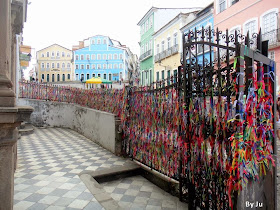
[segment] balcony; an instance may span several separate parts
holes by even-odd
[[[148,50],[148,51],[141,55],[139,59],[141,60],[139,61],[142,61],[152,56],[152,50]]]
[[[269,42],[268,41],[269,48],[273,48],[274,47],[279,46],[280,40],[280,29],[276,29],[269,32],[265,33],[262,34],[262,39],[263,41],[268,40]]]
[[[155,55],[155,62],[158,62],[164,59],[177,53],[178,53],[179,49],[178,44],[175,45],[162,52]]]

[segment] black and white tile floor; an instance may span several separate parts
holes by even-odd
[[[102,207],[79,178],[78,174],[85,170],[93,171],[122,165],[129,160],[118,157],[74,131],[69,129],[59,128],[53,128],[41,129],[35,128],[34,133],[27,136],[22,136],[18,143],[18,167],[15,174],[14,209],[17,210],[32,209],[36,210],[45,209],[53,209],[57,210],[64,209],[89,209],[93,210],[104,209]],[[174,197],[163,191],[140,176],[137,176],[102,184],[107,192],[112,193],[111,195],[119,204],[123,209],[187,209],[187,205],[178,201],[178,198]]]

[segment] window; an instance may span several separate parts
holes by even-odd
[[[70,53],[67,53],[67,57],[70,57]]]
[[[93,65],[92,63],[92,69],[95,69],[96,68],[94,63]]]
[[[91,42],[91,44],[95,44],[95,41],[94,38]]]
[[[118,55],[116,54],[114,54],[114,58],[115,60],[118,59]]]
[[[44,57],[44,53],[43,54],[42,52],[41,57]]]
[[[277,43],[276,42],[276,35],[277,33],[273,31],[277,29],[277,17],[276,13],[277,11],[273,10],[275,11],[270,12],[266,14],[262,17],[262,24],[263,40],[269,40],[269,45]]]
[[[89,79],[89,75],[91,74],[87,74],[87,81]]]
[[[167,85],[170,85],[170,78],[171,74],[170,76],[170,70],[168,70],[167,73]]]
[[[52,75],[52,82],[56,81],[55,80],[55,77],[53,73]]]
[[[86,66],[86,69],[90,69],[90,65],[88,63]]]
[[[81,55],[81,60],[84,60],[84,55]]]
[[[156,75],[156,80],[159,81],[159,72],[157,72]]]
[[[177,45],[178,44],[177,37],[177,33],[178,32],[174,33],[173,38],[173,45]]]
[[[53,62],[52,64],[52,68],[55,68],[55,64]]]
[[[76,69],[79,69],[79,65],[76,65]]]
[[[65,81],[65,74],[62,74],[62,81]]]
[[[148,31],[149,23],[148,19],[146,22],[146,31]]]
[[[99,53],[97,56],[97,60],[101,60],[101,55]]]
[[[119,57],[121,59],[123,59],[123,54],[120,54]]]
[[[49,74],[47,74],[47,82],[49,82]]]
[[[118,64],[114,64],[114,69],[117,69],[118,68]]]
[[[162,41],[161,44],[161,52],[165,51],[164,50],[164,41]]]
[[[106,69],[107,67],[107,65],[105,64],[103,64],[103,69]]]
[[[79,74],[76,74],[76,80],[79,80]]]
[[[44,74],[42,74],[41,77],[42,80],[44,80]]]
[[[106,60],[107,59],[107,55],[105,54],[103,54],[103,60]]]
[[[57,63],[57,68],[60,68],[60,63]]]
[[[58,50],[56,56],[59,57],[60,56],[60,52]]]
[[[81,68],[82,69],[84,69],[84,65],[82,63]]]
[[[62,68],[65,68],[65,63],[62,63]]]
[[[110,53],[108,56],[109,61],[110,60],[112,59],[112,55]]]
[[[119,68],[122,69],[123,69],[123,64],[119,64]]]
[[[75,55],[75,60],[79,60],[79,56],[77,55]]]
[[[109,67],[107,68],[112,69],[112,64],[109,64]]]
[[[152,28],[153,24],[153,17],[151,15],[150,20],[150,28]]]
[[[70,63],[67,63],[67,68],[70,68]]]
[[[254,32],[255,34],[257,31],[257,20],[252,20],[252,21],[245,23],[244,27],[244,31],[243,31],[246,36],[247,34],[248,31],[249,33],[250,38]]]
[[[94,60],[96,60],[96,55],[94,53],[92,56],[91,54],[91,59]]]
[[[168,50],[171,46],[171,38],[169,36],[167,39],[167,48]]]
[[[70,74],[67,74],[67,79],[70,80]]]
[[[107,79],[107,76],[104,72],[103,78],[106,79]]]
[[[101,44],[101,40],[99,38],[97,41],[97,44]]]
[[[53,57],[55,56],[55,52],[53,51],[51,54],[52,58]]]
[[[62,57],[65,57],[65,52],[62,52]]]
[[[112,74],[109,74],[109,79],[111,82],[112,78]]]
[[[98,77],[101,77],[101,74],[98,74]]]
[[[156,51],[157,54],[159,54],[159,48],[160,50],[159,45],[160,44],[157,44]]]
[[[268,54],[268,58],[274,61],[275,59],[275,55],[274,51],[269,51]]]
[[[60,79],[60,74],[57,74],[57,80],[59,83]]]
[[[50,66],[48,62],[46,66],[48,68],[50,68]]]
[[[152,50],[152,40],[150,40],[149,43],[149,49]]]
[[[231,5],[233,5],[239,1],[240,0],[231,0]]]
[[[226,0],[219,0],[219,6],[218,4],[219,8],[219,12],[221,12],[225,10],[226,8]]]
[[[164,80],[164,70],[162,70],[161,74],[162,72],[162,80]]]
[[[105,38],[103,41],[103,44],[107,44],[107,42]]]
[[[90,60],[90,55],[86,55],[86,59],[89,60]]]
[[[99,69],[101,69],[101,64],[98,64],[97,67]]]
[[[47,52],[47,57],[49,57],[49,52]]]
[[[81,79],[84,80],[84,74],[81,74]]]
[[[41,68],[45,69],[43,68],[45,68],[45,64],[43,63],[41,63]]]
[[[95,74],[92,74],[92,77],[95,77]]]

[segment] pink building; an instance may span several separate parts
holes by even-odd
[[[263,40],[269,40],[269,54],[268,56],[276,62],[277,74],[277,88],[279,91],[280,77],[280,39],[279,20],[280,0],[214,0],[214,27],[219,29],[221,31],[225,32],[226,29],[229,29],[229,33],[234,34],[235,29],[245,35],[249,31],[250,34],[258,32],[261,27],[263,37],[262,35]]]

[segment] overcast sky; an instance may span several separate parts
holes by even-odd
[[[205,7],[214,0],[118,0],[102,0],[98,1],[94,0],[29,0],[30,4],[27,10],[27,21],[24,25],[23,35],[24,39],[23,44],[32,46],[33,50],[32,54],[37,51],[55,43],[72,50],[72,45],[77,45],[79,41],[95,35],[106,35],[113,39],[120,41],[123,45],[127,45],[133,53],[139,55],[140,28],[136,25],[140,20],[152,6],[162,8],[177,8],[200,7]]]

